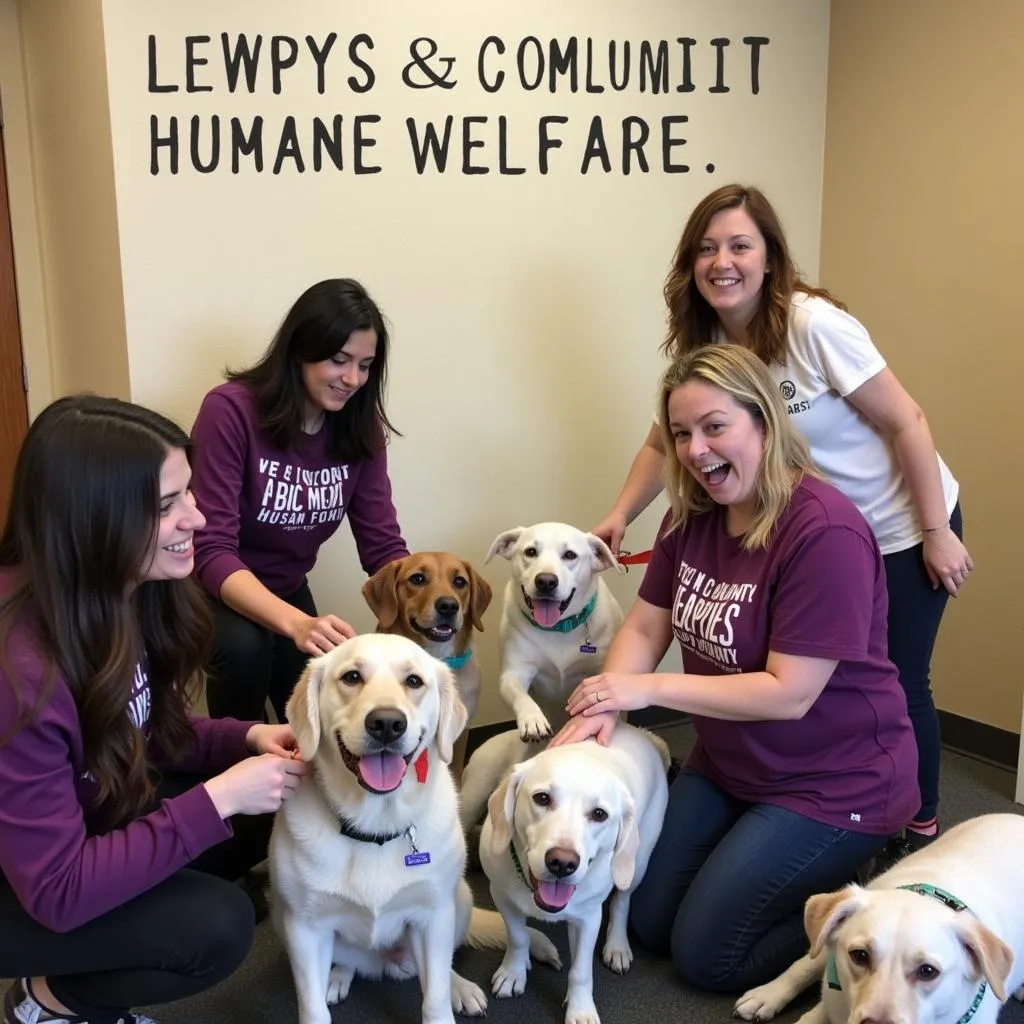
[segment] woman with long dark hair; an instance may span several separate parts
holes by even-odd
[[[153,411],[119,400],[80,395],[54,401],[33,423],[18,457],[9,514],[0,547],[0,976],[19,978],[4,997],[4,1022],[133,1020],[128,1007],[169,1001],[201,991],[234,972],[250,948],[255,920],[252,903],[234,881],[265,857],[273,813],[305,774],[290,726],[193,717],[187,707],[198,688],[209,638],[209,611],[192,575],[194,537],[205,523],[190,494],[189,438],[178,426]]]
[[[364,570],[370,575],[390,561],[408,554],[397,520],[387,468],[386,446],[393,429],[383,408],[390,341],[383,315],[362,285],[350,279],[328,279],[311,286],[295,301],[262,359],[250,368],[228,374],[228,381],[206,394],[194,426],[196,500],[209,525],[197,542],[195,573],[209,596],[214,616],[214,641],[207,692],[210,714],[262,719],[268,696],[279,721],[284,721],[284,707],[308,657],[329,651],[355,630],[337,615],[319,613],[306,579],[322,547],[347,516]]]

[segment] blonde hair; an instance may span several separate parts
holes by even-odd
[[[669,424],[668,401],[674,390],[691,381],[701,381],[722,391],[748,412],[763,432],[764,446],[756,483],[756,506],[753,519],[743,538],[743,549],[754,550],[767,547],[778,520],[786,508],[799,481],[805,474],[819,476],[805,441],[792,425],[777,386],[761,359],[742,346],[724,343],[704,347],[677,358],[662,376],[659,401],[661,435],[666,454],[666,486],[671,509],[668,533],[685,524],[690,515],[710,510],[716,503],[675,455],[675,441]]]

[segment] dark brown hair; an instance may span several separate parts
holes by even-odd
[[[153,779],[144,736],[128,716],[128,703],[137,666],[145,660],[151,694],[148,736],[155,748],[168,757],[182,752],[194,734],[185,709],[199,682],[211,630],[206,604],[192,580],[139,581],[159,528],[161,469],[170,450],[190,451],[189,438],[177,425],[154,411],[115,399],[76,394],[54,402],[35,419],[22,446],[15,469],[10,511],[0,542],[0,566],[10,570],[13,586],[0,602],[0,658],[21,712],[13,731],[28,724],[49,699],[56,671],[65,679],[79,712],[86,767],[98,785],[97,808],[104,824],[112,828],[133,819],[153,798]],[[10,671],[8,642],[13,629],[29,628],[49,665],[42,688],[33,701],[19,689],[18,673]]]

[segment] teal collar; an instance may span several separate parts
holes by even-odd
[[[966,904],[948,892],[938,887],[924,883],[916,883],[898,887],[899,888],[930,896],[938,900],[958,913],[969,909]],[[829,948],[825,972],[825,978],[828,988],[837,991],[842,990],[835,959],[834,949]],[[974,1016],[981,1004],[987,991],[987,981],[983,978],[979,988],[966,1012],[959,1019],[957,1024],[967,1024]]]
[[[468,648],[460,654],[441,659],[452,671],[457,671],[463,667],[469,660],[473,656],[472,648]]]
[[[585,607],[577,614],[561,619],[550,627],[539,625],[526,611],[521,609],[523,616],[535,627],[542,630],[564,633],[570,632],[587,622],[596,605],[597,595],[596,591]]]

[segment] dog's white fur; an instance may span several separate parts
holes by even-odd
[[[955,1024],[969,1008],[984,978],[989,986],[971,1024],[994,1024],[1007,994],[1020,988],[1024,975],[1024,816],[995,814],[967,820],[871,881],[865,889],[853,884],[836,892],[811,897],[805,907],[805,922],[812,947],[810,952],[771,983],[749,991],[736,1002],[735,1014],[746,1020],[769,1021],[801,991],[823,975],[828,951],[832,949],[842,990],[837,992],[822,979],[822,1000],[798,1024]],[[965,903],[968,909],[956,912],[934,897],[898,888],[917,882],[938,887]]]
[[[514,713],[521,739],[536,742],[552,736],[552,717],[559,726],[567,719],[564,707],[570,692],[586,677],[600,671],[607,649],[622,621],[622,609],[598,573],[609,568],[625,571],[602,539],[563,523],[549,522],[504,531],[493,542],[484,562],[499,554],[511,562],[511,578],[506,585],[500,627],[501,667],[499,687],[501,696]],[[549,597],[565,604],[560,613],[562,619],[578,614],[597,592],[597,602],[586,624],[565,633],[541,628],[532,620],[527,598]],[[536,580],[541,573],[557,577],[557,589],[540,593]],[[580,652],[585,639],[598,651],[594,654]],[[535,696],[545,704],[543,710]]]
[[[509,944],[502,962],[492,978],[492,992],[502,998],[524,992],[528,962],[527,917],[567,922],[571,954],[565,1024],[600,1024],[593,997],[593,962],[604,902],[613,889],[603,961],[619,974],[629,969],[633,956],[626,933],[630,896],[640,881],[662,826],[667,800],[666,770],[670,756],[662,740],[622,722],[616,729],[608,748],[592,740],[549,748],[514,766],[489,801],[489,812],[481,833],[480,860],[490,882],[492,896],[508,928]],[[543,907],[539,884],[561,878],[576,885],[566,905],[555,913]],[[525,878],[517,869],[509,848],[513,843]]]
[[[330,1024],[329,1004],[345,998],[354,975],[406,977],[418,975],[423,988],[422,1021],[452,1023],[454,1011],[474,1016],[485,1013],[486,997],[479,987],[452,971],[453,952],[458,943],[504,947],[506,933],[498,914],[473,909],[470,890],[464,880],[465,844],[459,824],[456,792],[447,765],[467,717],[450,670],[413,642],[397,635],[365,634],[346,641],[329,653],[310,661],[286,708],[303,757],[315,770],[278,812],[271,840],[270,859],[274,920],[287,948],[297,993],[300,1024]],[[388,741],[387,749],[403,755],[410,767],[396,788],[385,794],[366,789],[344,760],[342,744],[350,761],[382,747],[370,731],[374,716],[383,711],[403,715],[406,731]],[[402,834],[380,846],[341,835],[342,818],[364,834]],[[534,955],[558,966],[558,954],[546,936],[532,934]],[[426,781],[419,783],[411,767],[424,749],[429,759]],[[430,854],[430,863],[407,867],[404,857],[412,852],[413,839],[418,850]]]

